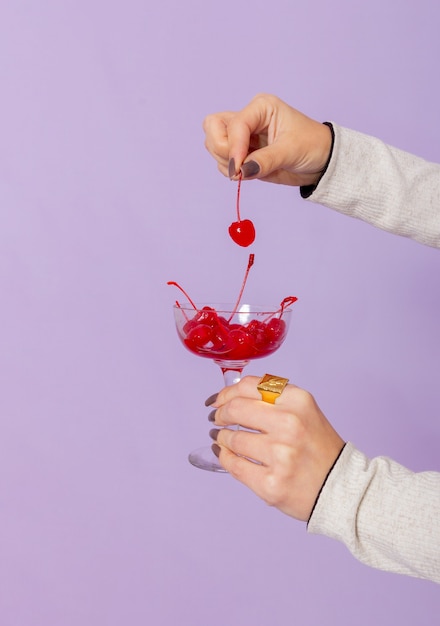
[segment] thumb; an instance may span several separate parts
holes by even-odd
[[[254,178],[263,179],[270,177],[270,175],[289,166],[292,158],[292,145],[284,147],[280,141],[270,145],[252,152],[242,164],[240,169],[242,174],[243,179],[250,179]]]

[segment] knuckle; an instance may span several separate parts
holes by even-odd
[[[272,458],[274,467],[278,468],[279,475],[288,468],[292,466],[294,462],[295,458],[295,450],[292,445],[287,444],[283,443],[276,443],[272,445]]]
[[[243,399],[240,397],[236,397],[231,399],[229,403],[228,410],[228,414],[231,420],[231,423],[239,423],[239,419],[242,414],[243,410]]]
[[[304,405],[304,406],[308,406],[314,403],[314,399],[311,393],[303,389],[299,389],[298,392],[299,397]]]
[[[253,100],[256,101],[262,100],[265,101],[272,101],[270,102],[277,100],[277,97],[271,94],[264,92],[259,92],[254,96]]]
[[[242,453],[242,448],[244,443],[243,438],[243,431],[237,429],[233,427],[227,427],[221,428],[217,436],[217,443],[223,446],[235,454]]]
[[[253,100],[254,106],[260,107],[260,110],[268,113],[272,113],[278,110],[282,104],[281,99],[273,94],[262,92],[256,95]]]
[[[217,435],[217,443],[231,450],[233,446],[233,439],[231,435],[232,435],[233,431],[231,431],[228,427],[224,427],[219,430],[219,431]]]
[[[298,417],[294,414],[288,413],[287,412],[280,415],[278,419],[278,431],[281,435],[283,441],[292,442],[296,441],[301,438],[305,430],[304,426]]]
[[[268,150],[265,154],[265,161],[264,165],[267,172],[271,172],[277,169],[277,164],[276,162],[274,153]]]
[[[237,389],[239,389],[240,393],[243,393],[246,389],[250,383],[250,380],[253,380],[254,377],[248,375],[243,377],[242,377],[235,387]]]
[[[270,472],[266,477],[264,481],[263,488],[263,498],[268,505],[274,507],[280,507],[283,503],[285,501],[286,493],[284,481],[280,479],[280,476],[273,472]]]
[[[240,449],[240,445],[241,446],[243,442],[242,438],[243,432],[239,430],[235,430],[229,429],[228,442],[228,447],[234,452],[235,452]]]
[[[247,375],[242,378],[237,384],[237,388],[242,396],[247,396],[254,395],[258,382],[258,377]]]
[[[299,412],[306,412],[315,405],[315,401],[311,393],[303,389],[299,388],[294,388],[292,391],[292,400],[294,403],[295,409]]]
[[[205,132],[208,130],[212,123],[215,117],[215,114],[209,114],[205,116],[205,117],[202,124],[202,127]]]

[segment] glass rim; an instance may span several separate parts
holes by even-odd
[[[235,314],[265,314],[269,315],[281,312],[281,303],[277,305],[266,305],[241,303],[235,312]],[[230,314],[235,310],[236,303],[198,302],[194,302],[198,312],[202,311],[204,307],[211,307],[218,314],[224,313],[226,314]],[[180,304],[174,303],[172,307],[176,310],[180,309],[186,312],[195,310],[192,304],[188,303]],[[283,311],[283,315],[293,312],[290,307],[286,307]]]

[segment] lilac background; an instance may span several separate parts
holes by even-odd
[[[48,1],[18,0],[0,7],[0,286],[2,301],[0,312],[0,626],[239,625],[433,624],[440,611],[438,585],[372,570],[354,560],[343,545],[306,534],[304,526],[270,508],[229,477],[194,470],[186,461],[187,451],[207,441],[205,398],[222,386],[217,367],[182,350],[175,334],[170,308],[176,295],[165,281],[178,279],[196,299],[231,300],[237,293],[248,254],[230,241],[226,230],[234,214],[235,185],[220,176],[203,146],[202,118],[209,112],[243,107],[257,91],[273,92],[312,116],[362,130],[431,160],[440,160],[438,64],[440,8],[430,0],[416,2],[335,0],[210,3],[202,0]],[[254,182],[243,186],[242,209],[257,225],[256,262],[247,290],[249,300],[268,302],[294,293],[300,297],[289,338],[280,353],[249,366],[249,373],[278,372],[312,391],[341,434],[370,455],[387,454],[415,470],[439,469],[438,373],[440,294],[440,253],[302,201],[296,190]],[[265,281],[276,267],[278,280]]]

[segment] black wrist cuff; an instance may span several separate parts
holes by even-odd
[[[315,500],[313,507],[308,520],[307,521],[307,525],[308,525],[315,509],[318,502],[320,496],[329,477],[331,473],[339,459],[346,445],[346,443],[344,443],[344,444],[328,472],[323,482]]]

